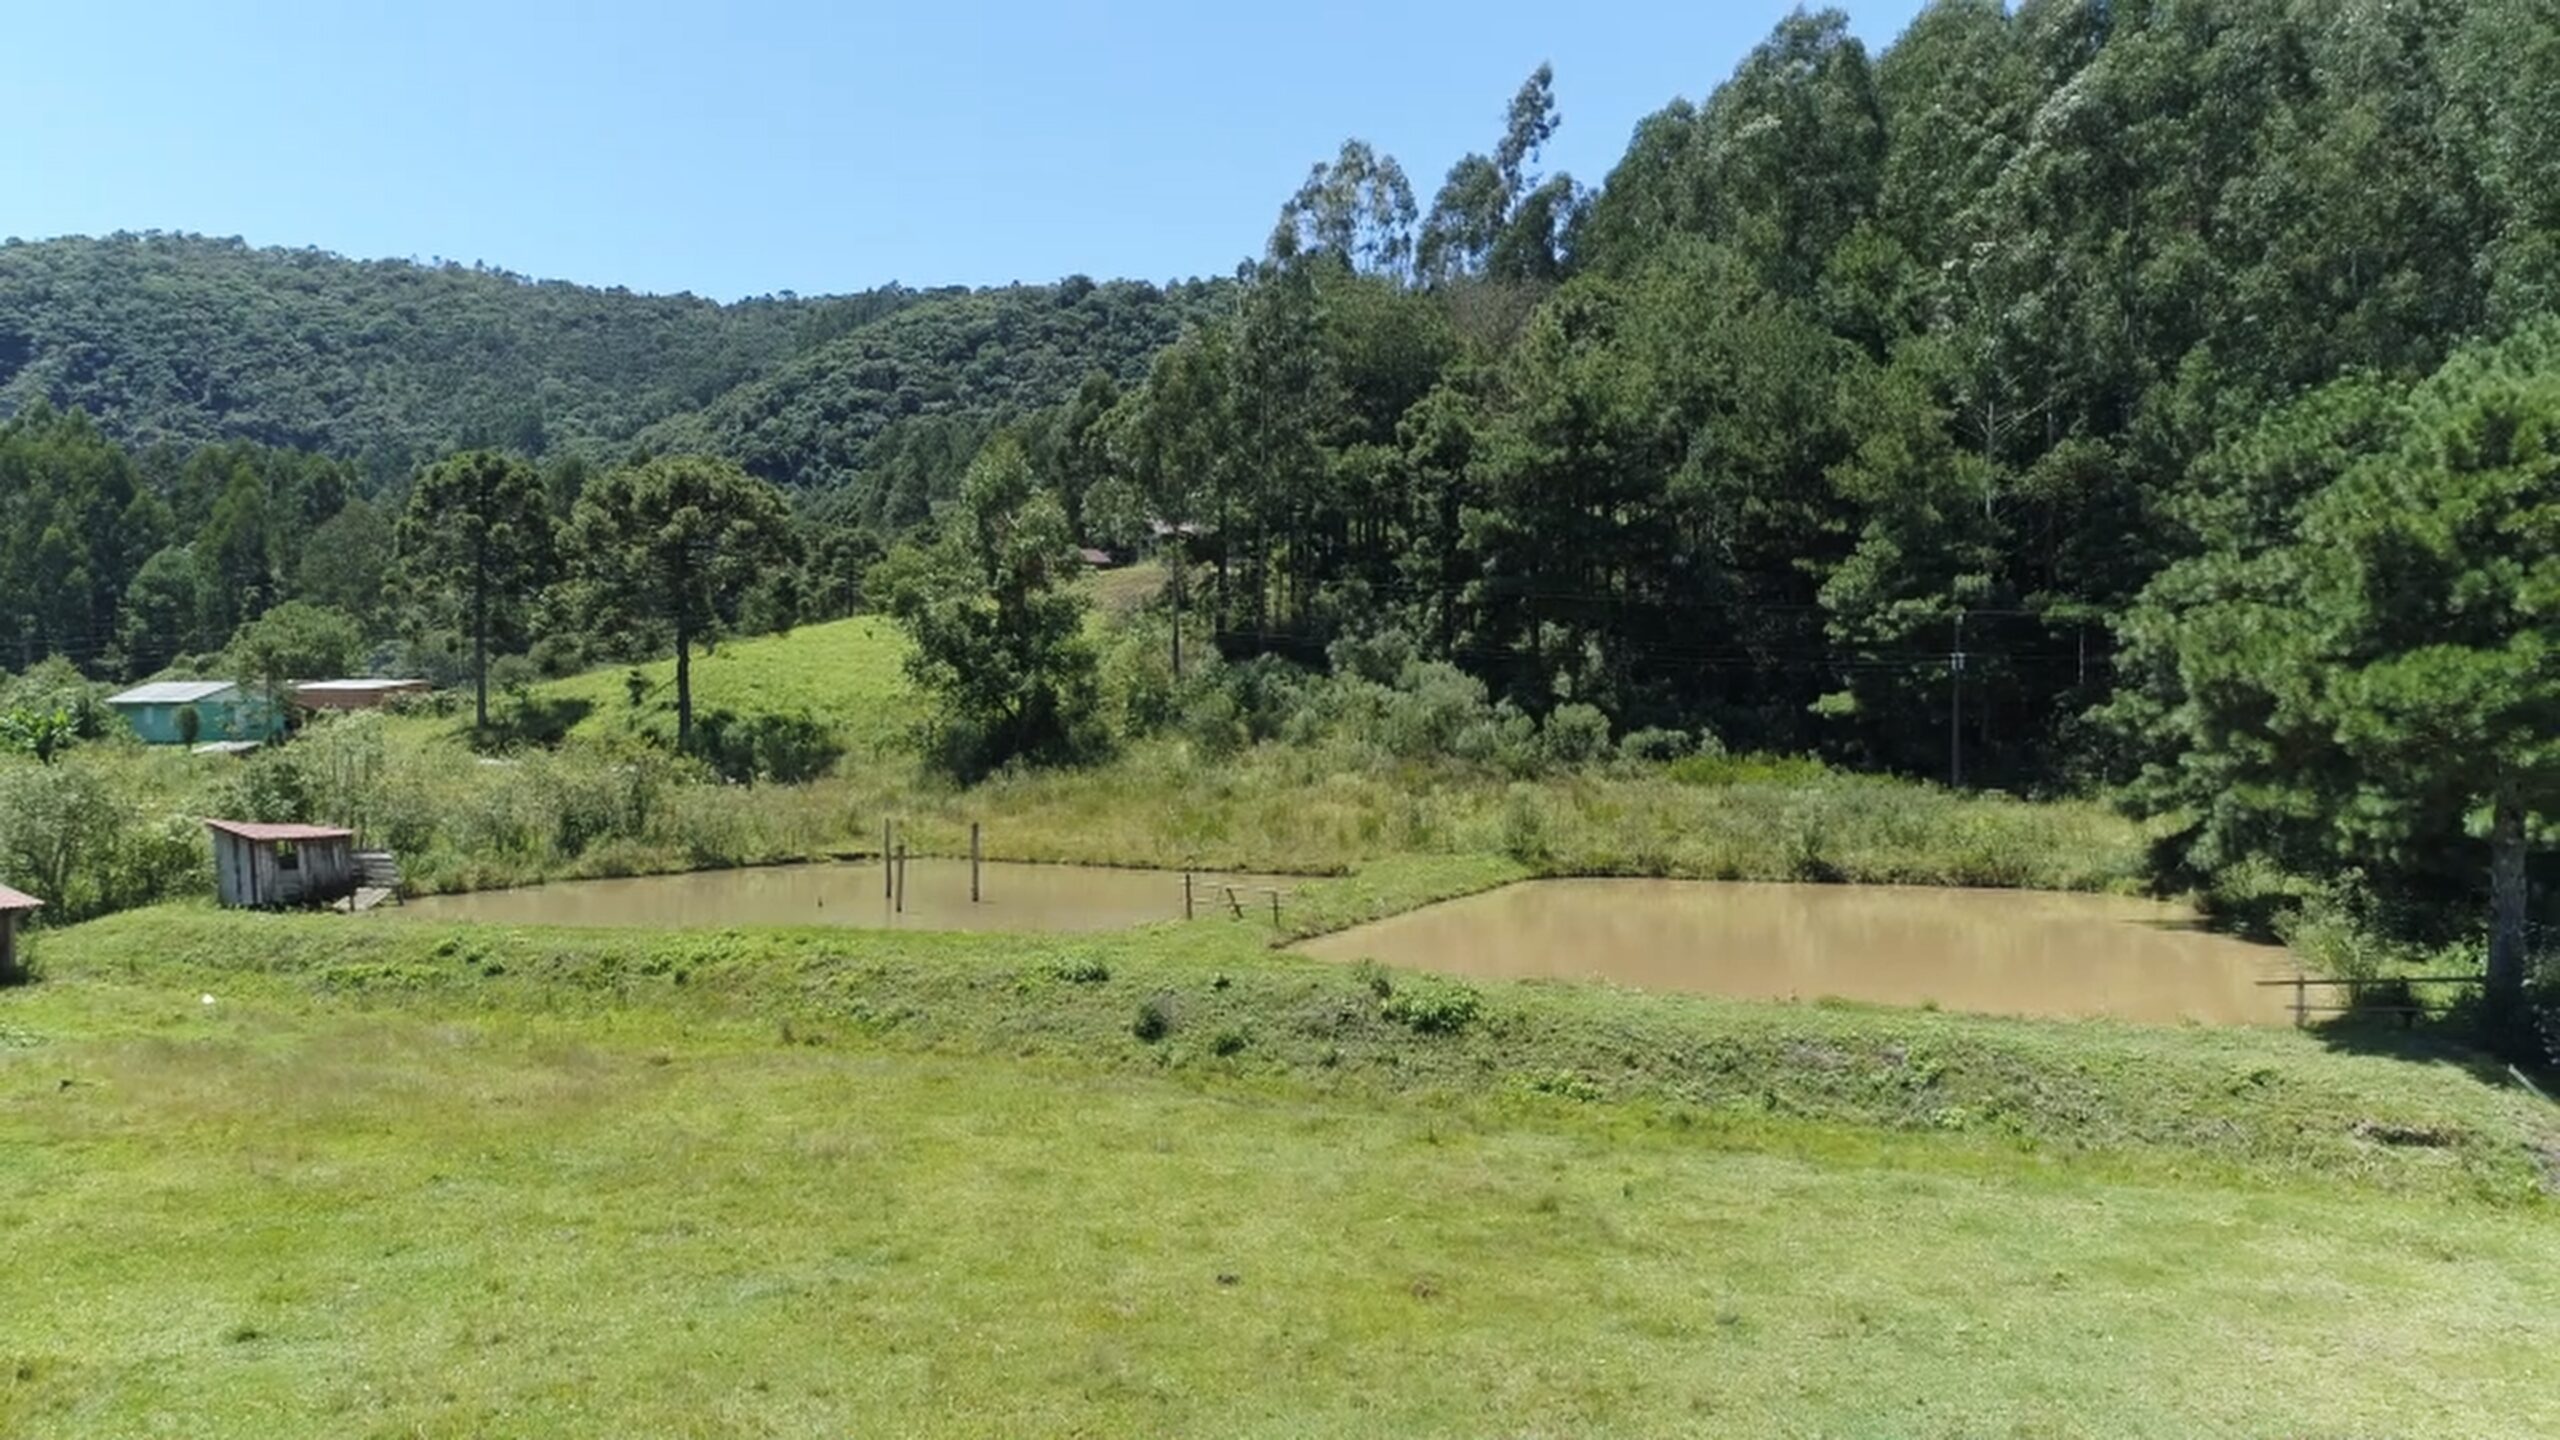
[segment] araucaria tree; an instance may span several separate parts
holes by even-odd
[[[397,554],[408,587],[444,614],[456,616],[471,636],[476,722],[484,731],[488,725],[488,662],[491,639],[515,621],[525,603],[552,577],[554,552],[553,529],[539,475],[529,463],[484,451],[459,454],[427,470],[419,479],[397,530]]]
[[[983,451],[967,472],[959,504],[930,548],[906,547],[882,563],[868,585],[915,640],[908,667],[913,680],[938,699],[941,749],[954,770],[973,778],[1016,759],[1038,764],[1073,760],[1096,743],[1096,657],[1083,636],[1084,601],[1062,583],[1075,551],[1064,509],[1055,494],[1038,486],[1021,445],[1002,435]]]
[[[695,643],[714,639],[734,622],[749,589],[772,570],[795,562],[799,551],[786,500],[778,490],[725,460],[672,455],[616,471],[590,484],[575,506],[568,533],[580,595],[597,630],[626,634],[671,634],[675,652],[679,749],[689,749],[693,739],[690,653]]]
[[[2200,862],[2214,867],[2256,852],[2300,867],[2317,852],[2406,874],[2442,873],[2446,857],[2485,854],[2489,903],[2488,993],[2493,1031],[2521,1041],[2526,962],[2527,850],[2535,828],[2560,816],[2560,326],[2544,324],[2499,347],[2463,354],[2403,399],[2353,380],[2276,416],[2244,449],[2217,504],[2195,507],[2209,549],[2163,573],[2128,627],[2129,658],[2142,684],[2120,706],[2164,748],[2135,793],[2155,809],[2187,815]]]

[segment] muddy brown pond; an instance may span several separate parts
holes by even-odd
[[[1559,978],[1753,999],[1840,999],[2004,1015],[2114,1018],[2144,1022],[2283,1023],[2291,992],[2254,983],[2293,973],[2286,951],[2205,932],[2178,907],[2133,898],[1998,891],[1597,879],[1535,881],[1427,908],[1305,943],[1301,953],[1484,978]]]
[[[883,867],[876,862],[802,865],[548,884],[517,889],[419,898],[408,903],[409,914],[436,919],[505,924],[668,929],[791,926],[1027,932],[1093,932],[1182,918],[1184,878],[1180,872],[989,862],[983,866],[981,900],[972,903],[968,861],[910,859],[902,911],[884,893]],[[1193,881],[1199,915],[1228,914],[1230,898],[1249,915],[1267,914],[1268,892],[1304,882],[1264,877],[1202,874]]]

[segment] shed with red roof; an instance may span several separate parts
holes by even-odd
[[[42,907],[42,901],[0,884],[0,984],[16,983],[26,978],[17,956],[16,939],[18,927],[36,910]]]
[[[352,830],[301,824],[268,824],[208,819],[220,901],[226,907],[267,909],[323,905],[354,896],[359,881]]]

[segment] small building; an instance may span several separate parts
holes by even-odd
[[[208,819],[220,902],[226,907],[268,909],[324,905],[355,896],[361,876],[355,858],[352,830],[301,824],[267,824]]]
[[[1118,562],[1110,552],[1096,547],[1078,547],[1078,556],[1084,565],[1097,570],[1114,568]]]
[[[381,709],[399,697],[428,694],[433,688],[428,681],[417,679],[339,679],[296,684],[293,693],[294,704],[305,710],[319,712],[342,712]]]
[[[283,717],[277,707],[232,681],[166,681],[144,684],[109,698],[105,703],[122,715],[140,739],[149,744],[194,744],[225,741],[262,742],[283,734]]]
[[[42,908],[42,901],[0,884],[0,984],[14,983],[26,977],[18,956],[17,931],[36,909]]]

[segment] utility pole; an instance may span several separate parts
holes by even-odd
[[[1963,784],[1961,745],[1962,715],[1962,685],[1966,662],[1963,641],[1964,610],[1960,607],[1955,614],[1953,634],[1953,648],[1950,655],[1951,703],[1949,740],[1950,748],[1950,788],[1961,788]]]

